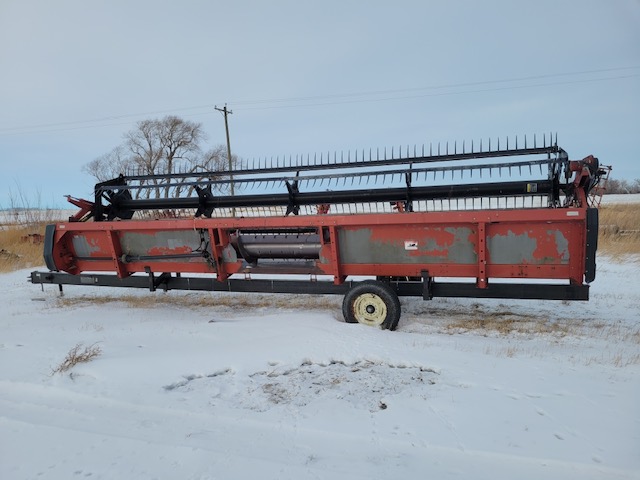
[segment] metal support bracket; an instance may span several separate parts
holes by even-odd
[[[205,216],[207,218],[211,218],[214,208],[211,204],[214,198],[210,184],[203,188],[196,185],[195,190],[198,196],[198,207],[196,211],[195,216],[197,218],[201,216]]]
[[[286,211],[285,216],[288,216],[291,212],[295,215],[299,214],[300,207],[299,203],[296,198],[299,193],[298,180],[296,180],[291,183],[284,181],[288,191],[288,203]]]
[[[433,300],[433,277],[430,276],[428,271],[424,270],[421,272],[423,288],[422,293],[423,300]]]
[[[162,273],[157,279],[149,266],[145,266],[144,269],[149,277],[149,289],[151,292],[155,292],[159,286],[165,291],[169,290],[168,289],[168,282],[171,278],[171,274],[166,272]]]

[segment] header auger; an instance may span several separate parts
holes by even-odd
[[[179,172],[157,174],[129,171],[114,179],[97,184],[93,201],[67,197],[80,211],[67,222],[47,227],[44,256],[51,273],[33,272],[33,283],[112,285],[149,288],[304,293],[346,293],[343,310],[346,320],[395,329],[400,313],[397,295],[490,297],[588,300],[588,283],[594,279],[598,221],[595,194],[606,171],[593,156],[573,161],[550,135],[537,140],[467,143],[396,149],[256,160],[228,172]],[[305,275],[306,281],[286,279],[291,274]],[[207,277],[184,277],[188,273],[211,274]],[[269,275],[269,280],[252,278],[257,274]],[[112,275],[82,273],[87,271],[116,273]],[[366,282],[353,280],[362,276],[372,278]],[[232,182],[235,195],[227,195]]]

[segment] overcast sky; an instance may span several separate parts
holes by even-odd
[[[138,120],[173,114],[204,124],[210,146],[225,142],[223,116],[212,108],[227,103],[233,114],[229,117],[232,152],[245,158],[452,141],[489,139],[557,132],[559,145],[575,160],[594,153],[605,164],[612,164],[616,179],[640,177],[640,0],[432,1],[299,0],[277,1],[0,0],[0,207],[10,207],[11,193],[22,192],[44,207],[65,205],[63,194],[90,198],[94,180],[81,172],[81,166],[114,148]]]

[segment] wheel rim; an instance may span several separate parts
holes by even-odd
[[[381,326],[387,318],[387,308],[385,303],[381,297],[377,295],[368,293],[359,296],[354,300],[353,308],[354,316],[359,323],[371,326]]]

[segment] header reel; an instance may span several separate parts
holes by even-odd
[[[434,145],[428,147],[354,152],[255,160],[233,171],[232,177],[226,172],[174,172],[163,174],[146,174],[139,172],[128,172],[114,179],[96,184],[94,203],[68,197],[70,201],[83,209],[72,220],[83,221],[92,218],[96,221],[133,218],[136,212],[155,211],[156,215],[209,217],[243,216],[277,216],[337,213],[368,213],[546,207],[559,208],[586,202],[590,191],[596,186],[603,172],[596,158],[590,156],[580,161],[570,161],[567,154],[550,135],[544,135],[541,146],[534,135],[533,146],[525,137],[523,145],[504,143],[473,143]],[[236,195],[228,195],[231,183]]]

